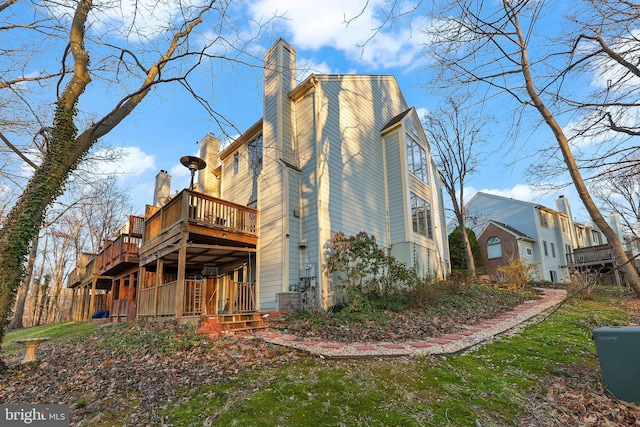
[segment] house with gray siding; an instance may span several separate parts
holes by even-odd
[[[537,267],[537,279],[558,282],[568,279],[571,269],[576,263],[576,253],[584,252],[585,248],[590,252],[595,248],[606,246],[606,239],[600,230],[587,224],[578,223],[573,220],[568,199],[562,196],[556,199],[556,210],[538,204],[481,192],[478,192],[466,205],[467,216],[471,219],[470,226],[476,234],[490,274],[494,274],[497,267],[507,265],[515,256],[529,263],[535,263]],[[612,261],[607,257],[605,264]]]

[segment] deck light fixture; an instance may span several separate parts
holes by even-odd
[[[192,156],[184,156],[180,158],[181,164],[189,169],[191,173],[190,190],[193,190],[195,172],[204,169],[206,166],[206,162],[198,157]]]

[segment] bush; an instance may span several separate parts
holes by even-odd
[[[332,251],[328,262],[330,272],[335,273],[337,278],[340,282],[338,289],[345,291],[348,302],[346,311],[360,313],[381,310],[401,311],[408,301],[407,291],[415,287],[418,282],[417,274],[415,270],[408,268],[405,264],[398,261],[377,244],[374,236],[370,236],[363,231],[354,236],[346,236],[341,232],[337,232],[332,239]]]
[[[501,283],[513,288],[520,289],[524,288],[526,284],[532,280],[537,266],[537,263],[526,263],[520,258],[512,259],[508,265],[497,268],[496,280]]]
[[[572,273],[570,277],[570,285],[568,291],[569,295],[582,299],[590,299],[594,288],[602,274],[594,270],[577,270]]]

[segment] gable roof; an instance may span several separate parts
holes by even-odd
[[[489,226],[489,225],[493,225],[515,236],[517,239],[531,242],[535,242],[535,239],[506,224],[491,220],[486,222],[481,231],[478,235],[479,236],[485,232]]]
[[[404,118],[406,116],[413,110],[414,110],[414,107],[411,107],[393,118],[385,125],[381,131],[381,133],[383,133],[387,130],[393,127],[397,124],[401,122]]]

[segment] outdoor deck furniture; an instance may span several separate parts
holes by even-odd
[[[19,339],[12,341],[18,344],[23,344],[26,348],[26,353],[22,363],[26,363],[31,362],[36,360],[35,349],[41,344],[52,339],[48,337],[42,337],[40,338],[35,338]]]

